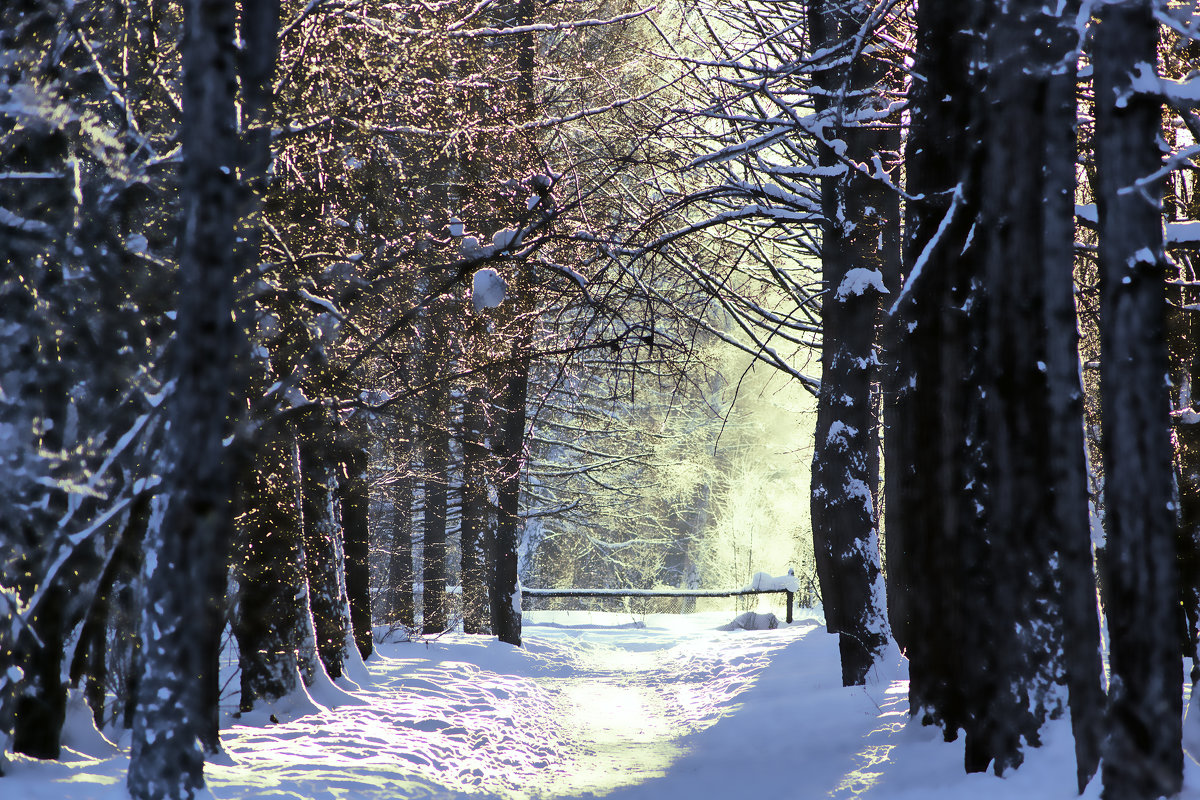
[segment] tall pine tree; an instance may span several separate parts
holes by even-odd
[[[1133,77],[1157,64],[1158,28],[1151,2],[1119,0],[1101,5],[1094,37],[1095,137],[1101,304],[1101,398],[1105,484],[1105,612],[1109,630],[1111,680],[1108,736],[1102,772],[1105,800],[1143,800],[1176,794],[1183,784],[1180,614],[1177,570],[1164,315],[1165,298],[1161,182],[1153,177],[1160,168],[1161,100],[1136,90]]]

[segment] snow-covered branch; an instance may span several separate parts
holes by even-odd
[[[935,233],[926,243],[911,270],[909,275],[895,301],[887,313],[895,316],[903,300],[910,295],[926,264],[952,222],[957,211],[964,201],[963,185],[959,183],[953,191],[951,202]]]

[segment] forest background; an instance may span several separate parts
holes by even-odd
[[[1194,4],[1154,2],[747,0],[738,3],[506,2],[15,2],[1,9],[0,243],[7,266],[0,284],[0,598],[0,725],[5,751],[55,759],[69,686],[85,694],[100,724],[132,726],[131,795],[186,797],[202,784],[204,754],[218,750],[216,657],[228,637],[238,649],[243,710],[341,672],[348,653],[369,657],[375,623],[430,635],[454,625],[520,644],[520,586],[735,588],[757,569],[795,570],[803,602],[819,602],[841,648],[844,683],[861,683],[891,641],[909,658],[913,715],[967,741],[967,770],[1016,768],[1047,718],[1071,713],[1081,789],[1104,763],[1105,797],[1158,797],[1180,789],[1183,657],[1195,658],[1200,604],[1200,476],[1192,395],[1198,219],[1193,164],[1198,135]]]

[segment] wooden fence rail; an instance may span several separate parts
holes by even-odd
[[[793,623],[794,592],[786,589],[697,590],[675,589],[640,590],[636,589],[582,589],[578,588],[546,589],[521,587],[522,597],[555,598],[580,597],[593,598],[627,597],[646,598],[687,598],[734,597],[763,594],[774,594],[785,593],[787,597],[786,623]]]

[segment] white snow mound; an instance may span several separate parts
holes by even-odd
[[[719,630],[727,631],[740,630],[767,630],[779,628],[780,623],[774,613],[760,613],[752,611],[747,611],[737,617],[729,623],[719,627]]]

